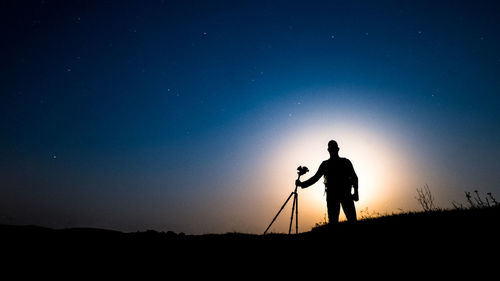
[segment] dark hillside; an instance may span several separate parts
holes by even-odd
[[[396,264],[410,260],[418,260],[427,264],[438,264],[442,259],[458,262],[494,262],[499,252],[498,237],[500,237],[500,207],[424,212],[398,214],[363,220],[353,224],[341,223],[335,226],[321,226],[297,235],[275,234],[261,235],[237,233],[197,235],[189,235],[152,231],[130,233],[108,230],[85,228],[78,228],[57,230],[34,226],[22,226],[0,225],[0,234],[3,245],[3,252],[13,260],[31,263],[45,262],[79,264],[75,261],[82,261],[100,264],[144,263],[160,263],[170,265],[235,263],[239,266],[248,266],[253,263],[261,263],[269,266],[278,263],[285,263],[292,258],[308,263],[343,262],[367,260],[378,262],[389,261]]]

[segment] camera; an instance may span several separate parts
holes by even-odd
[[[300,176],[310,171],[309,170],[306,166],[299,166],[297,169],[299,177]]]

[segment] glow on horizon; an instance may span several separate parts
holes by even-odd
[[[341,119],[323,113],[322,117],[313,116],[308,120],[302,120],[295,130],[288,130],[283,134],[278,134],[277,138],[269,148],[268,159],[262,162],[268,163],[262,171],[261,178],[265,178],[268,186],[272,191],[267,190],[269,197],[265,200],[276,212],[289,194],[293,189],[293,183],[296,177],[296,166],[303,165],[309,167],[310,172],[300,178],[305,180],[314,175],[321,162],[329,158],[327,150],[327,142],[331,139],[335,139],[339,144],[340,148],[339,155],[351,160],[359,178],[359,187],[360,199],[356,204],[358,219],[367,211],[372,214],[377,213],[395,212],[405,204],[401,198],[407,197],[409,191],[413,192],[413,186],[409,186],[412,177],[409,168],[410,164],[405,160],[412,158],[400,146],[401,138],[396,133],[369,122],[364,124],[355,120]],[[307,231],[317,223],[324,221],[327,216],[326,201],[323,182],[319,180],[316,184],[306,189],[299,190],[299,223],[300,231]],[[275,232],[284,232],[288,231],[291,203],[289,203],[271,230]],[[341,211],[341,220],[346,219]]]

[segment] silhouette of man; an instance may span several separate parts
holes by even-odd
[[[330,154],[330,159],[323,161],[315,175],[303,182],[296,180],[296,185],[306,188],[315,183],[323,176],[325,186],[328,214],[330,224],[338,223],[338,219],[340,211],[340,205],[342,205],[343,210],[349,222],[353,222],[357,220],[354,202],[359,200],[358,189],[358,178],[350,161],[346,158],[342,158],[338,156],[339,148],[337,142],[333,140],[328,142],[328,150]],[[355,193],[351,193],[353,188]]]

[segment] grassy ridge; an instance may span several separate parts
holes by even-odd
[[[455,235],[456,237],[477,236],[489,237],[499,233],[500,213],[500,206],[491,207],[417,212],[410,212],[388,215],[372,218],[366,218],[354,223],[343,222],[333,226],[327,225],[320,225],[307,232],[301,233],[297,235],[275,234],[264,235],[237,233],[194,235],[177,234],[173,232],[159,232],[152,230],[141,232],[126,233],[118,231],[90,228],[53,229],[36,226],[24,226],[0,225],[0,232],[4,238],[8,238],[12,241],[25,240],[25,242],[31,241],[48,240],[52,239],[62,241],[66,239],[80,242],[91,241],[95,242],[112,240],[143,241],[207,242],[228,241],[268,241],[287,240],[294,241],[298,240],[331,239],[355,239],[361,236],[383,238],[384,236],[405,235],[409,237],[418,235],[427,236],[440,236]]]
[[[354,237],[369,234],[370,237],[376,237],[382,239],[396,235],[400,235],[400,239],[425,239],[429,240],[433,238],[445,237],[450,238],[471,238],[475,237],[490,238],[496,238],[499,233],[500,213],[500,207],[496,207],[465,209],[443,210],[437,210],[421,212],[411,212],[364,219],[353,224],[345,223],[341,223],[333,227],[325,225],[313,228],[311,232],[304,234],[308,236],[328,239],[328,236],[344,236],[347,240],[351,234]]]
[[[181,274],[196,274],[200,268],[219,276],[215,270],[238,269],[242,272],[274,272],[281,274],[286,270],[299,268],[306,269],[350,268],[354,273],[361,265],[371,267],[381,277],[386,276],[388,268],[406,268],[425,275],[428,272],[444,272],[446,276],[458,269],[475,267],[484,272],[483,268],[494,268],[499,251],[500,223],[500,207],[429,211],[399,214],[361,220],[355,223],[343,223],[333,226],[324,225],[298,235],[276,234],[263,235],[236,233],[197,235],[189,235],[152,231],[129,233],[101,229],[81,228],[57,230],[34,226],[20,226],[0,225],[2,252],[7,259],[4,269],[10,265],[27,267],[64,268],[79,272],[109,270],[121,273],[125,269],[153,267]],[[398,270],[391,273],[397,275]]]

